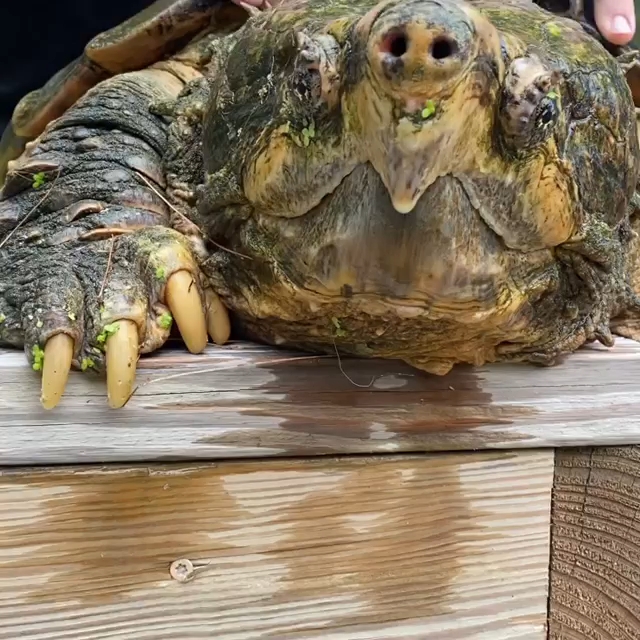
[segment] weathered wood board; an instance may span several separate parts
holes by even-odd
[[[553,473],[552,450],[411,456],[353,457],[165,466],[4,470],[0,475],[0,631],[1,640],[144,640],[215,638],[219,640],[290,639],[321,640],[546,640],[550,508]],[[190,582],[180,582],[170,575],[171,564],[185,558],[197,567]]]
[[[557,451],[552,508],[552,539],[549,622],[549,640],[638,640],[640,636],[640,447],[566,449]]]
[[[21,351],[0,351],[0,465],[185,460],[355,453],[363,454],[499,448],[531,448],[552,446],[640,444],[640,344],[620,339],[612,350],[590,346],[567,358],[564,363],[552,368],[510,364],[476,368],[462,367],[444,377],[425,374],[397,362],[305,356],[253,345],[233,344],[195,356],[173,348],[139,360],[138,388],[126,407],[115,411],[107,408],[105,383],[74,371],[61,405],[51,413],[39,406],[39,375],[29,368]]]

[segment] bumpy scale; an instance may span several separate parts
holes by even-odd
[[[211,0],[162,0],[123,26],[91,42],[81,59],[21,104],[0,148],[9,165],[0,205],[0,344],[24,347],[35,369],[42,370],[42,404],[49,409],[60,401],[70,367],[106,372],[110,406],[122,407],[133,391],[137,358],[162,346],[175,322],[189,351],[202,352],[209,336],[220,345],[230,337],[228,307],[250,337],[304,349],[403,359],[427,371],[444,374],[454,363],[525,360],[547,364],[591,339],[612,344],[611,331],[636,337],[638,250],[635,191],[640,167],[634,101],[624,73],[638,68],[629,50],[607,51],[587,24],[550,13],[524,0],[503,2],[447,0],[286,0],[268,11],[239,14],[238,8]]]

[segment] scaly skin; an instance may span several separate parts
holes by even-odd
[[[0,224],[4,237],[0,243],[0,343],[23,347],[36,369],[47,359],[47,345],[51,337],[64,332],[72,342],[73,365],[86,371],[104,371],[105,358],[124,350],[131,341],[127,323],[133,323],[139,336],[132,355],[125,353],[111,368],[110,399],[112,406],[122,406],[130,393],[137,354],[155,350],[168,338],[174,316],[191,351],[202,351],[207,341],[204,315],[207,291],[193,252],[198,240],[171,229],[168,202],[162,192],[165,180],[162,165],[167,143],[167,122],[149,111],[150,103],[176,98],[184,83],[167,71],[151,69],[112,78],[94,89],[46,131],[9,177],[4,189],[5,200],[0,203]],[[59,388],[44,398],[45,404],[55,403]],[[197,311],[190,319],[184,308]],[[34,189],[36,175],[43,184]]]
[[[592,339],[611,345],[610,319],[623,314],[625,332],[637,311],[629,213],[638,178],[639,157],[633,101],[620,64],[575,22],[554,17],[521,0],[504,5],[457,0],[317,1],[292,0],[253,18],[240,30],[225,37],[206,36],[164,63],[100,83],[48,128],[11,170],[0,206],[0,342],[24,347],[37,369],[44,364],[43,387],[46,407],[58,401],[71,357],[75,366],[106,371],[112,406],[122,406],[131,390],[137,355],[157,349],[168,337],[168,316],[172,313],[190,350],[203,349],[207,331],[217,343],[228,337],[228,318],[214,290],[253,338],[304,349],[403,359],[426,370],[444,374],[457,362],[527,360],[546,363]]]
[[[222,30],[240,26],[245,17],[241,8],[226,0],[157,0],[123,23],[93,38],[79,57],[55,74],[43,87],[24,96],[14,111],[11,123],[0,140],[0,186],[5,178],[6,163],[18,157],[28,142],[40,134],[48,123],[60,116],[92,87],[110,77],[130,71],[142,69],[183,48],[185,43],[205,29]]]

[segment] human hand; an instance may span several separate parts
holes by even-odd
[[[278,4],[279,4],[279,0],[232,0],[235,4],[240,6],[244,8],[249,14],[253,14],[258,13],[262,10],[269,9]]]
[[[634,35],[636,27],[635,11],[634,0],[594,0],[594,9],[596,24],[599,30],[604,37],[613,44],[622,45],[628,44]]]

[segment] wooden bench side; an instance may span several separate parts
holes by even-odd
[[[1,640],[108,639],[153,640],[172,638],[231,640],[262,638],[321,640],[398,639],[479,640],[546,640],[550,505],[553,470],[553,451],[513,452],[244,462],[224,462],[220,464],[4,470],[0,476],[0,598]]]

